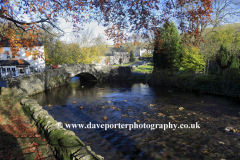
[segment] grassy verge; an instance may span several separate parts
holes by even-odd
[[[137,67],[136,70],[133,71],[144,73],[148,73],[148,74],[152,73],[152,71],[153,67],[154,67],[152,62],[149,62],[148,64]]]
[[[33,159],[38,160],[43,159],[46,157],[54,157],[52,152],[45,139],[42,139],[40,134],[38,134],[36,126],[32,123],[31,123],[29,119],[26,115],[20,103],[20,97],[15,94],[14,92],[10,92],[7,94],[3,91],[2,87],[2,94],[0,97],[0,159],[28,159]]]
[[[137,62],[140,62],[142,60],[136,60],[136,61],[129,63],[123,64],[123,66],[127,66],[133,64]],[[122,66],[120,64],[118,65],[112,65],[115,66]]]

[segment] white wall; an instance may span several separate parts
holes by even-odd
[[[25,60],[30,63],[30,67],[39,68],[45,68],[45,61],[41,58],[39,58],[35,60],[32,59],[33,56],[31,55],[27,57],[26,56],[25,49],[21,49],[19,55],[20,53],[20,57],[15,57],[16,60],[21,59]],[[33,49],[34,50],[38,50],[39,52],[40,54],[41,52],[43,59],[44,57],[44,46],[38,46]],[[1,60],[8,60],[7,58],[7,54],[2,54],[0,54],[1,58],[0,56]],[[3,49],[4,53],[6,53],[8,50],[10,53],[10,47],[3,47]]]
[[[135,56],[142,56],[143,53],[153,53],[153,50],[141,49],[137,49],[136,52]]]

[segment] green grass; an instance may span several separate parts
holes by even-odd
[[[136,60],[136,61],[129,63],[123,64],[123,66],[127,66],[135,63],[140,61],[142,60]],[[117,65],[112,65],[115,66],[122,66],[119,64]]]
[[[152,73],[152,70],[154,66],[152,62],[147,63],[149,64],[143,65],[142,66],[135,68],[137,69],[132,71],[134,71],[144,73],[148,73],[148,74]]]

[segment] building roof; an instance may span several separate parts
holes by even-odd
[[[114,48],[116,47],[113,48],[111,48],[109,49],[115,52],[129,52],[127,51],[120,46],[119,48]]]
[[[1,36],[0,39],[0,47],[10,47],[9,38],[4,38],[4,40]],[[43,43],[41,41],[35,40],[33,43],[34,46],[43,46]],[[25,47],[27,46],[23,44],[23,47]],[[27,39],[23,39],[21,40],[25,40]]]
[[[25,63],[21,64],[17,61],[19,60],[0,60],[0,66],[17,66],[30,65],[30,63],[25,60],[21,60]]]

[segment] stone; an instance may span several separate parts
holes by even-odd
[[[26,104],[24,103],[30,99],[21,99],[20,103],[22,104]]]
[[[63,138],[59,140],[59,144],[62,145],[60,146],[66,148],[71,147],[84,146],[84,143],[76,136],[63,136]]]
[[[27,106],[28,106],[32,104],[37,104],[37,101],[32,99],[30,99],[23,104]]]
[[[43,108],[37,104],[35,104],[29,107],[30,111],[34,112],[39,111]]]
[[[38,118],[40,114],[44,114],[45,115],[49,113],[45,110],[43,109],[42,109],[38,111],[33,113],[33,119],[36,121]]]

